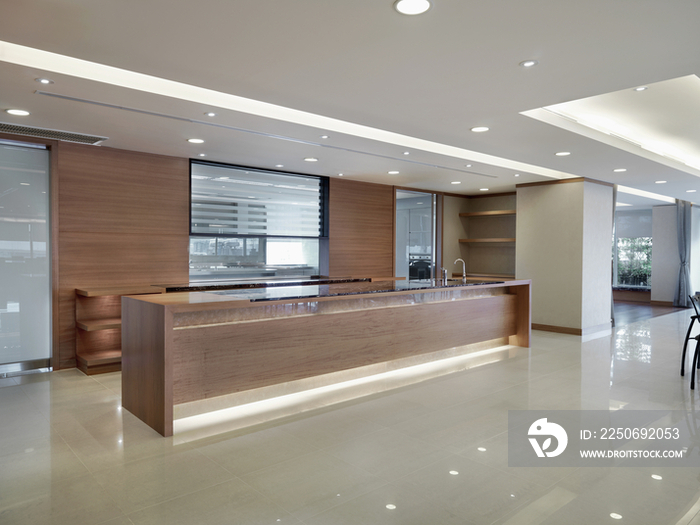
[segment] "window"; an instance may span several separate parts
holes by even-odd
[[[191,162],[190,280],[245,278],[304,275],[315,275],[319,273],[319,239],[325,236],[325,206],[328,180],[318,177],[289,174],[215,164]]]
[[[645,210],[616,211],[616,216],[613,260],[614,264],[614,281],[616,286],[628,287],[651,288],[652,222],[652,212],[650,208]]]

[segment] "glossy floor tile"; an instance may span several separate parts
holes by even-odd
[[[680,352],[690,313],[678,311],[621,326],[608,333],[585,338],[534,331],[531,348],[514,351],[512,358],[412,385],[292,416],[221,434],[194,439],[163,438],[121,407],[121,377],[119,373],[88,377],[76,370],[2,378],[0,382],[0,524],[156,525],[265,524],[346,525],[370,524],[445,525],[615,524],[700,525],[700,469],[688,467],[518,468],[508,467],[508,410],[613,410],[681,409],[700,422],[700,393],[689,390],[689,376],[679,377]]]

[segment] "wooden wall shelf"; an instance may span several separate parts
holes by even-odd
[[[483,217],[496,216],[515,215],[517,210],[494,210],[492,211],[468,212],[464,212],[459,214],[460,217]]]
[[[117,328],[121,328],[121,318],[109,318],[107,319],[98,319],[90,320],[76,321],[76,325],[79,329],[90,332],[91,331],[96,331],[113,329]]]
[[[462,243],[507,243],[514,242],[517,240],[514,238],[476,238],[472,239],[460,239],[459,242]]]

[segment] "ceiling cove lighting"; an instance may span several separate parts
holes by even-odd
[[[278,105],[233,94],[157,77],[12,43],[0,40],[0,62],[63,75],[194,103],[204,107],[218,108],[316,128],[381,142],[413,150],[419,150],[469,161],[476,161],[511,170],[520,170],[554,179],[567,178],[568,174],[560,171],[524,163],[402,134]]]
[[[28,111],[19,109],[5,109],[6,113],[17,116],[28,116],[31,114]]]
[[[485,126],[478,126],[471,128],[471,131],[474,132],[479,133],[489,131],[489,128]]]
[[[520,63],[519,65],[522,67],[528,68],[536,66],[539,63],[537,62],[539,61],[530,59],[531,60],[526,60]]]
[[[204,140],[202,139],[195,138],[191,138],[187,140],[190,143],[196,144],[200,144],[204,143]]]
[[[427,0],[398,0],[393,4],[396,11],[402,14],[407,15],[417,15],[422,14],[429,10],[432,4]]]

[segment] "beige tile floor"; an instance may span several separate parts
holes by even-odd
[[[700,406],[700,394],[689,391],[689,377],[681,378],[678,371],[680,348],[690,314],[678,312],[617,328],[612,334],[584,341],[579,337],[534,331],[531,350],[522,350],[514,358],[299,415],[186,443],[174,438],[163,438],[120,407],[120,373],[88,377],[75,370],[0,379],[0,524],[5,525],[112,525],[307,524],[312,525],[399,524],[403,525],[472,524],[603,524],[608,523],[700,525],[700,468],[509,468],[507,460],[507,421],[509,409],[674,409],[694,411]],[[661,482],[651,478],[652,472],[663,475]],[[609,517],[612,512],[623,516],[619,521]]]

